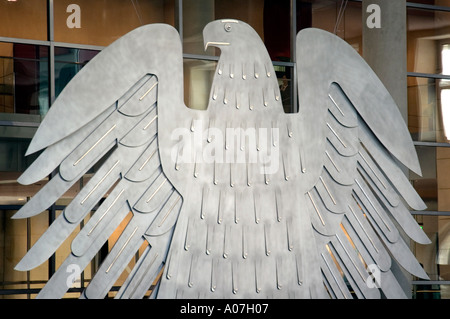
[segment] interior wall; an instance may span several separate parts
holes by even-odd
[[[47,0],[35,0],[31,1],[0,1],[0,27],[0,36],[22,38],[38,40],[47,40]]]
[[[67,11],[68,6],[75,2],[72,0],[59,0],[54,2],[54,33],[55,41],[84,44],[106,46],[128,32],[142,25],[153,23],[166,23],[174,25],[174,15],[175,0],[141,0],[136,2],[119,0],[104,0],[100,1],[80,0],[76,1],[80,8],[80,28],[69,28],[67,24],[67,20],[72,13]]]

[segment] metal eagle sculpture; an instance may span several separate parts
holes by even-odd
[[[142,298],[158,274],[164,271],[152,296],[159,298],[350,298],[402,298],[406,296],[391,269],[394,260],[413,276],[428,278],[405,242],[403,233],[422,245],[430,242],[411,215],[409,209],[422,210],[425,206],[405,175],[403,166],[419,174],[421,170],[410,135],[394,101],[376,75],[352,47],[333,34],[313,28],[298,32],[296,43],[299,113],[286,114],[283,110],[277,78],[265,46],[255,31],[243,21],[229,19],[210,22],[203,31],[205,47],[214,46],[221,50],[206,111],[190,109],[184,104],[182,48],[179,35],[173,27],[162,24],[147,25],[133,30],[103,50],[76,75],[56,100],[34,136],[26,154],[44,151],[19,179],[21,184],[32,184],[58,169],[56,175],[12,218],[27,218],[46,210],[95,164],[101,164],[93,176],[18,264],[16,270],[29,270],[45,262],[73,232],[96,205],[100,205],[71,243],[71,252],[37,297],[42,298],[61,298],[66,292],[70,266],[86,267],[129,212],[132,217],[83,293],[82,298],[103,298],[144,242],[149,243],[115,298]]]

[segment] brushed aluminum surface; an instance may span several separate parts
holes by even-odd
[[[95,164],[103,160],[93,177],[17,266],[16,270],[29,270],[44,262],[73,231],[98,202],[99,207],[73,240],[71,253],[39,294],[37,298],[60,298],[67,290],[71,264],[84,269],[124,218],[131,218],[83,294],[82,298],[103,298],[143,244],[147,245],[116,297],[121,298],[142,298],[162,268],[164,272],[153,296],[162,298],[353,298],[352,291],[357,298],[406,297],[391,270],[392,258],[413,275],[428,278],[400,235],[399,228],[415,241],[424,244],[431,242],[410,215],[408,208],[424,209],[425,205],[402,172],[399,163],[420,174],[420,166],[407,128],[392,98],[374,73],[354,49],[338,37],[318,29],[305,29],[297,35],[297,66],[299,113],[284,114],[278,81],[268,53],[257,33],[243,21],[226,19],[211,22],[203,29],[205,47],[216,46],[221,52],[212,84],[207,111],[188,109],[183,100],[183,66],[180,38],[175,29],[163,24],[148,25],[135,29],[106,48],[82,69],[64,89],[43,121],[29,147],[27,154],[46,149],[18,181],[30,185],[58,167],[57,176],[13,217],[26,218],[39,213],[51,204]],[[374,267],[379,270],[377,285],[371,280]]]

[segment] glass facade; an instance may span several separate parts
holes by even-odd
[[[74,75],[103,48],[134,28],[150,23],[166,23],[176,27],[180,34],[183,46],[185,104],[192,108],[205,110],[219,53],[215,48],[203,49],[202,28],[212,20],[224,18],[240,19],[250,24],[262,38],[271,56],[278,79],[286,112],[295,112],[297,103],[295,83],[295,36],[298,31],[307,27],[315,27],[335,33],[363,55],[363,14],[361,1],[321,0],[140,0],[125,1],[49,0],[15,1],[1,0],[0,5],[0,298],[33,298],[70,252],[70,241],[87,221],[88,217],[48,262],[29,272],[14,272],[14,266],[89,179],[92,172],[84,176],[54,205],[40,215],[24,220],[11,219],[12,215],[49,180],[51,176],[31,186],[22,187],[15,180],[37,156],[23,157],[28,145],[39,124],[57,97]],[[427,211],[411,212],[432,241],[431,245],[425,246],[412,244],[411,248],[430,276],[430,281],[413,280],[413,298],[450,298],[450,143],[450,0],[417,0],[407,2],[407,52],[405,58],[407,66],[408,125],[418,153],[423,172],[422,176],[410,174],[411,182],[428,206]],[[82,288],[87,285],[104,257],[117,239],[118,228],[66,295],[68,299],[78,297]],[[129,271],[145,247],[141,248],[125,272]],[[114,286],[118,287],[125,278],[125,273]],[[107,296],[114,297],[114,290]]]
[[[428,206],[425,212],[412,212],[432,242],[429,246],[417,245],[412,249],[430,277],[431,282],[415,281],[414,291],[416,298],[450,298],[450,282],[447,243],[449,239],[448,230],[450,218],[450,203],[448,195],[450,185],[448,181],[450,165],[449,132],[449,107],[450,59],[449,54],[450,34],[446,31],[450,24],[450,2],[446,0],[426,1],[409,1],[407,11],[407,63],[408,77],[407,81],[408,107],[408,125],[419,155],[423,172],[421,177],[411,174],[411,181]]]

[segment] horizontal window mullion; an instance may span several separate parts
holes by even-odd
[[[407,72],[407,76],[410,77],[417,77],[426,78],[441,79],[450,80],[450,75],[436,74],[429,73],[411,72]]]
[[[425,211],[427,210],[420,211],[416,211],[414,210],[409,212],[413,215],[420,215],[437,216],[450,216],[450,211]]]
[[[416,146],[436,147],[450,147],[450,143],[438,142],[433,142],[417,141],[413,141],[413,144]]]
[[[437,11],[443,11],[450,12],[450,7],[444,6],[434,5],[428,4],[424,4],[409,2],[406,3],[407,8],[422,9]]]
[[[0,35],[0,42],[14,43],[23,44],[29,44],[43,46],[49,46],[51,45],[51,41],[39,40],[27,39],[19,38],[5,37],[1,37]]]

